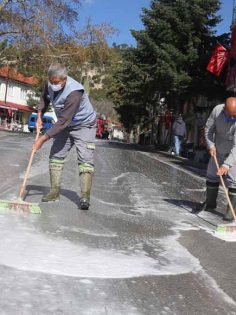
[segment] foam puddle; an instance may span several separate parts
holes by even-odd
[[[231,304],[235,305],[235,303],[202,268],[198,259],[189,253],[189,251],[178,242],[181,230],[197,229],[188,224],[180,222],[173,228],[175,234],[164,238],[147,240],[146,244],[152,246],[157,253],[156,258],[148,257],[143,248],[143,244],[138,244],[126,251],[97,249],[92,249],[82,245],[76,245],[66,240],[57,238],[53,239],[46,235],[37,232],[34,227],[21,221],[21,217],[13,215],[0,215],[0,264],[20,270],[75,277],[86,278],[87,283],[89,278],[108,278],[112,279],[137,277],[154,275],[158,276],[165,275],[176,275],[190,273],[196,273],[198,278],[200,275],[203,283],[211,290],[218,293],[221,299]]]
[[[192,255],[178,241],[180,234],[179,230],[184,230],[197,229],[188,224],[178,223],[173,229],[176,234],[164,238],[158,239],[147,240],[146,243],[151,245],[157,253],[155,258],[149,257],[142,247],[138,250],[135,248],[124,251],[111,249],[111,250],[89,248],[80,244],[74,244],[64,239],[58,238],[51,238],[47,235],[40,233],[28,222],[24,223],[21,218],[16,215],[0,215],[0,264],[20,270],[39,272],[58,275],[86,278],[128,278],[154,275],[158,276],[163,275],[176,275],[190,273],[203,274],[203,283],[208,283],[214,291],[218,292],[222,298],[229,303],[235,303],[217,285],[217,283],[202,270],[199,260]],[[140,206],[140,199],[134,198],[135,206]],[[135,195],[135,187],[133,193]]]
[[[178,207],[179,219],[175,215],[174,218],[172,212],[172,219],[174,223],[174,227],[170,228],[175,232],[175,235],[160,239],[158,241],[163,249],[162,253],[159,253],[158,258],[162,257],[168,261],[165,270],[165,274],[180,274],[189,267],[189,272],[197,273],[197,275],[208,289],[219,295],[219,298],[232,305],[236,306],[235,301],[222,290],[218,285],[215,280],[204,271],[198,259],[197,259],[184,247],[177,241],[181,235],[181,230],[187,231],[190,230],[198,230],[202,227],[195,226],[190,222],[183,222],[183,217]],[[148,179],[145,181],[145,176],[135,173],[126,173],[115,179],[115,180],[124,179],[129,183],[132,195],[130,197],[134,205],[134,209],[138,209],[146,206],[151,210],[154,204],[150,203],[143,203],[142,191],[139,185],[135,184],[141,182],[138,179],[142,178],[142,187],[146,182],[147,186],[152,186]],[[158,204],[158,208],[160,207],[161,199]],[[184,220],[186,219],[186,215],[184,215]],[[174,211],[174,205],[173,208]]]
[[[96,249],[92,249],[82,245],[76,245],[66,240],[57,238],[53,239],[48,236],[35,231],[33,227],[27,226],[15,216],[2,216],[0,222],[0,264],[22,270],[33,271],[68,276],[88,278],[123,278],[138,277],[148,275],[170,275],[187,273],[199,270],[200,266],[198,260],[188,253],[186,249],[179,244],[176,240],[177,236],[173,236],[155,241],[157,246],[159,240],[158,253],[160,251],[159,259],[155,259],[148,256],[145,251],[135,249],[127,251]]]
[[[61,226],[59,229],[59,230],[72,232],[85,234],[88,235],[104,237],[117,237],[118,235],[114,233],[97,233],[90,230],[85,229],[83,228],[71,227]]]
[[[215,231],[210,230],[206,228],[201,228],[203,229],[207,232],[214,236],[215,237],[224,241],[229,242],[236,242],[236,232],[232,233],[219,233]]]
[[[217,282],[210,276],[207,273],[201,266],[199,261],[199,267],[197,271],[198,278],[211,290],[216,292],[219,294],[220,298],[224,300],[225,302],[230,304],[236,306],[236,302],[218,286]],[[179,221],[175,224],[177,225],[171,229],[177,233],[177,239],[181,236],[180,231],[182,231],[199,230],[200,228],[193,226],[190,224]],[[184,248],[192,258],[194,257]],[[176,250],[174,247],[174,249],[170,247],[170,250]],[[167,244],[168,247],[172,245]]]
[[[227,242],[236,242],[236,233],[221,234],[216,232],[212,232],[212,235],[218,238]]]

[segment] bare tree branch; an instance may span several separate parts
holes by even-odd
[[[5,8],[7,4],[11,2],[11,0],[3,0],[0,6],[0,12]]]

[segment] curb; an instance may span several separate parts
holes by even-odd
[[[161,151],[155,150],[156,153],[160,153],[164,155],[180,161],[184,162],[184,164],[190,165],[194,167],[200,168],[201,169],[205,169],[207,168],[207,164],[205,163],[197,162],[195,161],[184,157],[178,156],[173,155],[165,151]]]

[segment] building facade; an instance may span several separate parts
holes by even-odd
[[[32,77],[27,77],[19,73],[14,69],[7,67],[2,67],[0,70],[0,128],[8,130],[16,129],[20,129],[23,131],[28,131],[27,124],[28,118],[31,113],[35,111],[33,108],[27,105],[28,97],[36,97],[32,87],[38,83],[38,80]]]

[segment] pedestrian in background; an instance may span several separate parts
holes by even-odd
[[[182,117],[182,114],[178,114],[173,124],[172,130],[174,139],[175,151],[176,156],[178,156],[180,155],[181,147],[183,140],[186,136],[187,132],[186,131],[186,125]]]
[[[219,184],[219,175],[223,175],[226,186],[228,189],[228,194],[234,209],[236,209],[236,97],[229,97],[224,104],[217,105],[212,111],[206,123],[205,130],[205,141],[211,157],[210,158],[207,169],[206,182],[206,199],[201,210],[212,211],[217,207],[217,200]],[[234,219],[228,206],[224,219],[230,221]],[[220,167],[218,171],[213,157],[216,156]]]
[[[96,113],[82,85],[71,77],[67,75],[67,70],[62,64],[53,64],[49,67],[48,74],[48,81],[45,86],[38,109],[37,124],[37,129],[42,129],[42,117],[51,102],[57,117],[57,122],[42,136],[35,142],[34,149],[38,150],[42,147],[43,143],[53,137],[53,142],[49,157],[49,167],[51,186],[49,193],[42,198],[42,202],[54,201],[59,199],[62,173],[65,159],[74,144],[76,148],[81,189],[80,202],[80,208],[84,210],[88,210],[90,205],[90,194],[92,183],[92,179],[94,171],[94,157],[96,126]]]

